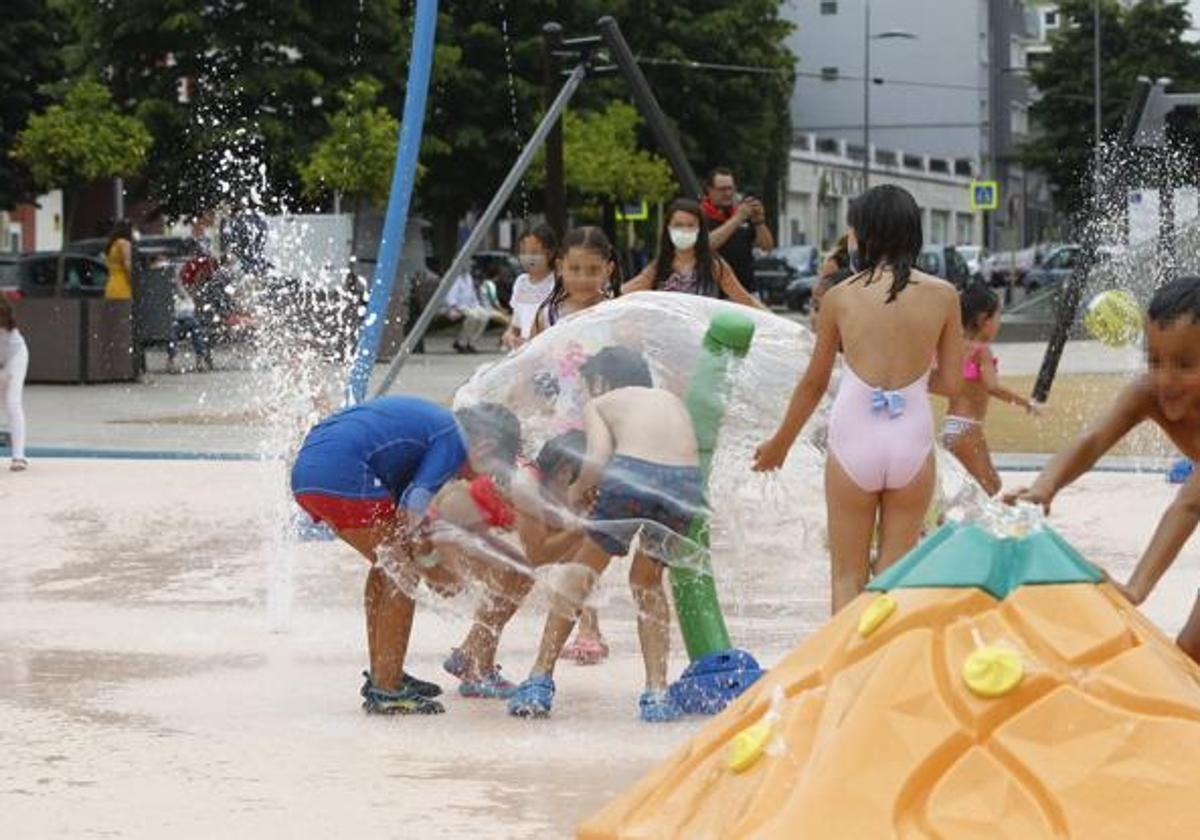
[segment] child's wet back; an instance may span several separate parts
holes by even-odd
[[[614,390],[594,399],[592,404],[611,432],[615,454],[670,466],[695,466],[698,462],[698,448],[689,412],[681,399],[671,392],[651,387],[626,387]]]

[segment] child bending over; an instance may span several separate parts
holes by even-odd
[[[585,600],[612,557],[627,555],[633,535],[620,527],[639,522],[647,523],[630,570],[630,584],[638,611],[638,630],[645,668],[645,689],[638,703],[642,720],[653,722],[675,720],[683,713],[668,695],[666,678],[669,643],[669,607],[662,581],[664,546],[663,531],[685,535],[693,519],[705,509],[703,476],[700,469],[695,435],[687,408],[675,394],[655,388],[648,365],[639,354],[625,347],[608,347],[587,361],[580,370],[591,398],[585,408],[587,455],[580,475],[570,492],[575,504],[595,494],[586,538],[576,554],[560,595],[564,609],[553,609],[548,617],[538,657],[530,675],[509,701],[510,714],[525,717],[545,717],[550,713],[555,691],[553,669]]]

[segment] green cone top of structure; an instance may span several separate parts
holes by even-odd
[[[1051,528],[1044,525],[1019,538],[994,536],[977,525],[949,523],[937,531],[889,569],[872,580],[866,588],[873,591],[886,591],[901,588],[977,587],[1002,600],[1018,586],[1028,585],[1074,583],[1099,583],[1105,578],[1098,568],[1088,562]]]
[[[722,350],[731,352],[740,357],[746,355],[751,345],[755,330],[755,322],[746,316],[735,312],[724,311],[716,314],[711,320],[703,341],[707,349],[717,351]]]

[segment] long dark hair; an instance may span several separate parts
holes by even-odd
[[[591,251],[614,266],[610,289],[614,295],[619,288],[621,271],[614,248],[607,236],[601,228],[594,226],[583,226],[572,229],[564,238],[558,253],[559,258],[564,258],[573,247]],[[554,273],[555,280],[552,291],[538,311],[555,307],[563,301],[567,295],[561,272],[556,269]]]
[[[892,302],[909,283],[912,269],[920,253],[923,241],[920,209],[911,194],[902,188],[891,184],[883,184],[870,189],[852,201],[849,208],[848,223],[854,229],[858,244],[858,276],[867,275],[867,283],[872,282],[874,270],[884,264],[893,270],[893,279],[886,302]]]
[[[960,290],[960,306],[962,322],[965,330],[972,333],[980,327],[980,321],[992,316],[999,310],[1000,300],[997,294],[984,281],[971,281]]]
[[[547,253],[548,267],[551,272],[555,269],[554,263],[559,253],[559,246],[557,233],[551,226],[544,224],[539,224],[524,230],[517,238],[515,250],[519,251],[520,246],[527,238],[535,238]]]
[[[17,321],[14,310],[10,302],[6,296],[0,293],[0,329],[15,330],[17,327]]]
[[[671,277],[676,250],[669,234],[671,217],[677,212],[684,212],[697,218],[699,231],[695,247],[695,266],[698,294],[705,296],[717,296],[716,259],[711,249],[707,223],[698,202],[687,198],[677,198],[667,208],[658,244],[652,288],[657,289]]]
[[[124,239],[132,242],[132,222],[128,219],[120,219],[115,222],[105,247],[106,254],[114,243],[120,239]]]

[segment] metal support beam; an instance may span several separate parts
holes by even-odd
[[[659,145],[666,155],[676,178],[685,194],[698,199],[702,192],[701,185],[664,113],[658,103],[615,19],[609,15],[599,19],[597,25],[614,61],[630,85],[637,106]]]
[[[576,66],[476,224],[467,240],[443,275],[435,291],[418,320],[405,338],[376,392],[377,397],[388,392],[415,347],[421,340],[440,308],[450,288],[463,271],[468,268],[470,260],[497,219],[531,163],[587,74],[587,66],[582,63]]]
[[[560,238],[565,235],[567,221],[564,166],[564,147],[562,119],[556,120],[547,138],[545,159],[546,164],[545,209],[548,222]],[[547,108],[551,106],[558,79],[557,66],[557,56],[563,45],[562,28],[560,24],[551,22],[543,27],[544,88]]]

